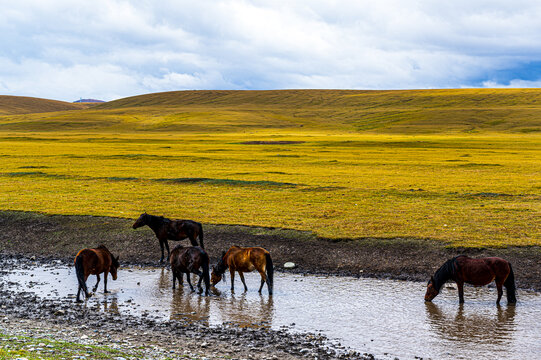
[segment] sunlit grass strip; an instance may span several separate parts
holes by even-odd
[[[459,246],[541,245],[540,203],[541,143],[539,136],[506,134],[479,136],[452,135],[441,136],[375,135],[272,132],[265,131],[252,134],[248,145],[244,134],[209,134],[205,136],[171,133],[166,138],[161,134],[90,134],[40,133],[24,138],[0,132],[0,166],[0,208],[59,214],[101,215],[134,218],[144,211],[179,218],[192,218],[205,223],[250,225],[312,231],[320,236],[332,238],[397,237],[431,238]]]

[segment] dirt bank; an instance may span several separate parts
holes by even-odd
[[[508,259],[514,265],[517,287],[541,291],[541,247],[515,247],[503,249],[466,249],[448,248],[436,241],[408,238],[347,240],[335,241],[315,237],[310,233],[287,230],[204,224],[205,247],[214,263],[220,253],[232,245],[261,246],[269,250],[277,267],[281,267],[285,262],[290,261],[298,264],[297,272],[326,273],[359,276],[385,277],[408,280],[427,280],[445,260],[459,254],[465,254],[473,257],[498,256]],[[135,220],[129,219],[85,216],[51,216],[32,213],[3,211],[0,215],[0,252],[7,255],[22,255],[71,261],[79,249],[104,244],[125,263],[142,264],[157,264],[160,257],[158,241],[149,227],[133,230],[131,226]],[[176,243],[170,241],[171,248]]]

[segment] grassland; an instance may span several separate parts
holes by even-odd
[[[410,237],[441,240],[455,246],[471,247],[521,245],[541,245],[541,161],[541,89],[488,90],[387,91],[276,91],[246,92],[220,91],[163,93],[124,99],[79,111],[0,116],[0,209],[35,211],[46,213],[135,217],[143,211],[179,218],[191,218],[214,224],[238,224],[312,231],[320,236],[337,239]]]

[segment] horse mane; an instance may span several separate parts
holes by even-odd
[[[433,283],[435,290],[439,291],[446,281],[447,281],[455,276],[457,269],[457,265],[456,267],[455,260],[460,257],[465,255],[460,255],[446,261],[435,273],[433,277]]]
[[[102,249],[107,251],[108,253],[109,251],[108,249],[105,245],[101,244],[95,249]]]
[[[224,260],[224,258],[226,254],[225,250],[214,268],[215,272],[219,275],[220,275],[224,274],[228,267]]]

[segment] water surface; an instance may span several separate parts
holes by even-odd
[[[173,291],[170,270],[162,268],[129,268],[119,270],[118,281],[108,280],[109,294],[103,294],[103,276],[96,295],[80,306],[93,306],[105,311],[167,319],[181,318],[203,322],[211,326],[231,323],[241,326],[253,326],[277,329],[285,327],[294,332],[306,331],[325,334],[336,345],[340,344],[362,352],[369,352],[380,358],[412,359],[416,357],[440,359],[541,359],[541,295],[534,292],[518,291],[516,306],[495,306],[496,289],[465,287],[466,304],[459,305],[457,291],[446,286],[432,304],[423,302],[425,283],[329,276],[299,275],[276,272],[274,296],[269,297],[265,287],[262,294],[257,293],[260,279],[257,273],[245,274],[249,291],[245,293],[237,276],[235,294],[229,290],[230,283],[219,283],[211,296],[206,297],[191,292],[187,284]],[[21,284],[13,290],[34,292],[44,298],[74,300],[78,284],[73,268],[62,266],[53,267],[47,266],[14,271],[7,275],[8,281]],[[87,283],[90,289],[95,283],[95,276],[91,276]]]

